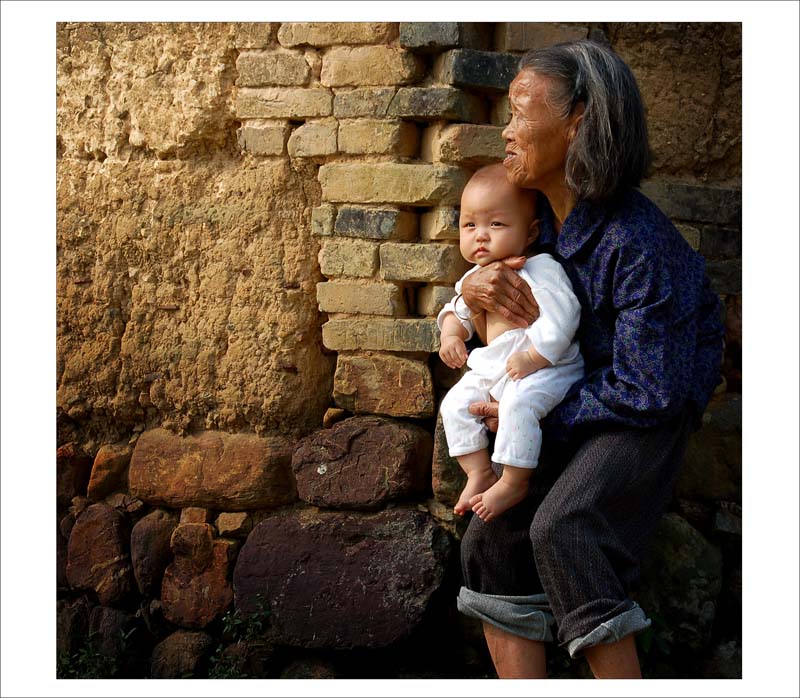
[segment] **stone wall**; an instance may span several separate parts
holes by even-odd
[[[463,184],[475,167],[502,158],[508,87],[519,55],[529,48],[580,36],[610,42],[637,74],[648,111],[655,166],[643,189],[672,217],[691,245],[706,257],[711,278],[726,307],[727,345],[723,383],[693,441],[670,514],[665,517],[643,571],[641,599],[657,623],[639,642],[645,670],[651,676],[740,676],[741,602],[741,28],[736,24],[232,23],[228,24],[60,24],[57,29],[59,646],[62,675],[88,674],[85,657],[112,657],[95,671],[113,676],[492,676],[477,628],[454,611],[458,542],[465,523],[450,514],[461,476],[434,424],[438,402],[457,376],[439,362],[434,318],[465,268],[457,248],[456,208]],[[570,666],[557,651],[550,659],[553,675],[584,675],[585,665]]]

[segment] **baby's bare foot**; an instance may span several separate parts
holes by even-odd
[[[528,491],[528,481],[513,484],[500,479],[489,489],[472,497],[469,501],[472,511],[484,521],[488,522],[524,499]]]
[[[454,507],[454,513],[463,516],[471,507],[470,500],[476,495],[485,491],[497,482],[497,477],[491,467],[484,470],[474,471],[468,475],[467,483],[460,495],[458,501]]]

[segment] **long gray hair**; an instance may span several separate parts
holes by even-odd
[[[576,199],[603,202],[639,184],[650,163],[650,153],[644,108],[636,81],[629,67],[609,48],[588,40],[579,40],[530,51],[520,59],[519,70],[532,70],[538,74],[554,78],[554,86],[548,96],[549,104],[565,119],[580,102],[584,105],[583,119],[568,150],[566,162],[566,183]]]

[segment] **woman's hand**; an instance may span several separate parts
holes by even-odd
[[[473,312],[480,310],[498,313],[518,327],[527,327],[539,317],[539,309],[528,285],[514,270],[522,268],[525,263],[526,257],[511,257],[504,260],[493,262],[469,275],[463,280],[461,290],[464,301]]]
[[[468,410],[472,415],[483,418],[484,423],[489,430],[493,432],[497,432],[499,420],[498,418],[499,412],[499,402],[492,401],[490,402],[480,402],[472,403],[468,406]]]

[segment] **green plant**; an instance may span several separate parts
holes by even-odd
[[[59,653],[57,657],[57,678],[75,678],[79,679],[110,678],[116,675],[120,668],[119,658],[124,655],[129,648],[131,637],[135,631],[135,627],[127,632],[120,631],[121,651],[117,654],[108,654],[101,650],[96,632],[88,635],[85,641],[74,654]]]
[[[208,676],[213,679],[238,678],[249,678],[243,668],[244,658],[243,653],[236,651],[262,636],[269,622],[270,611],[264,598],[259,593],[255,599],[255,610],[249,613],[245,613],[238,609],[226,613],[222,618],[222,637],[229,640],[230,644],[226,646],[223,641],[219,644],[208,662],[210,666]]]

